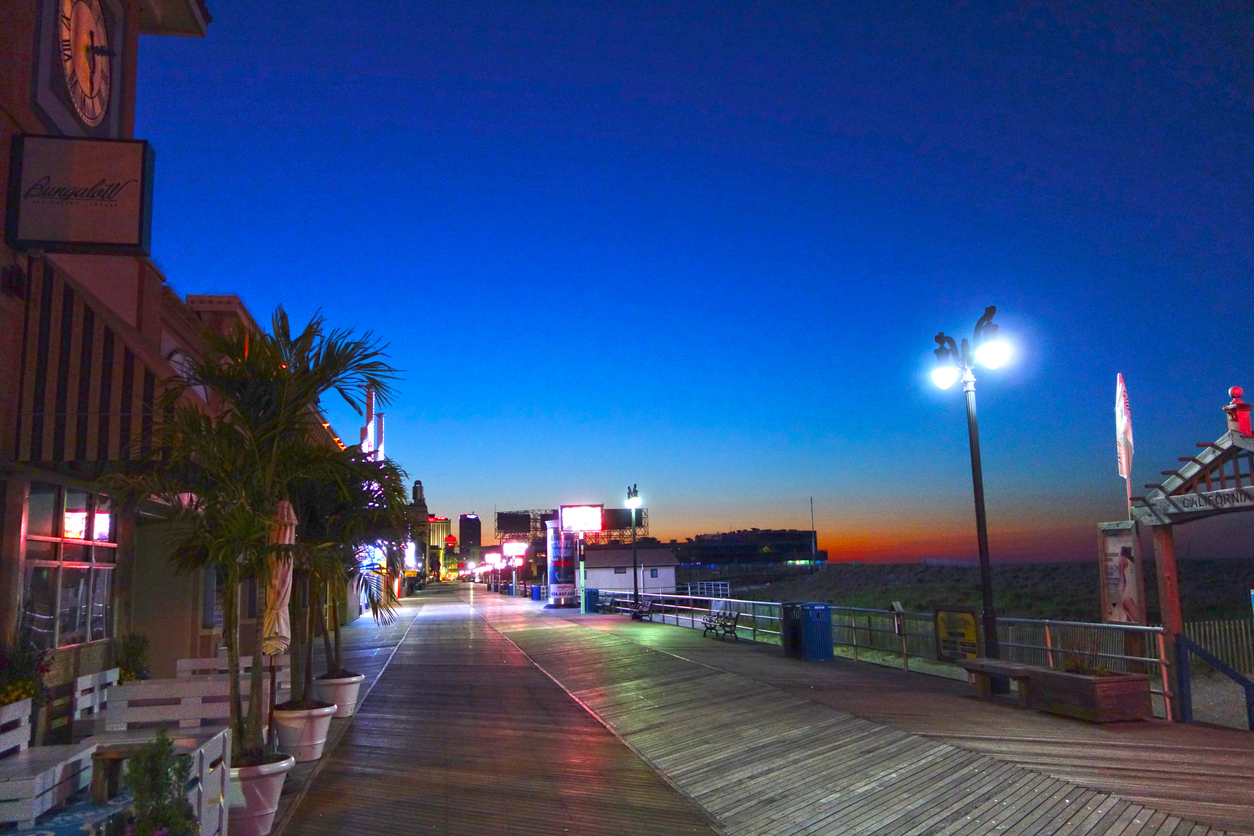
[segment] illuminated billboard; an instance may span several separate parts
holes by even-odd
[[[602,530],[602,505],[562,505],[560,509],[560,527],[563,532],[598,532]]]

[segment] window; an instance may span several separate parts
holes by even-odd
[[[654,568],[650,570],[650,578],[657,578],[658,576],[658,569]]]
[[[614,567],[614,574],[626,574],[626,567]]]
[[[26,564],[24,582],[24,607],[32,630],[40,647],[62,647],[107,639],[113,636],[113,569],[116,562],[116,524],[112,500],[107,497],[44,483],[31,483],[27,512]]]

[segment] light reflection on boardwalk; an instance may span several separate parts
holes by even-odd
[[[558,615],[527,602],[484,593],[481,586],[462,592],[488,620],[733,834],[1004,834],[1211,835],[1226,832],[1254,832],[1254,737],[1248,733],[1153,722],[1099,727],[978,701],[964,684],[847,662],[813,665],[780,658],[777,649],[705,639],[697,631],[606,616]]]
[[[437,586],[423,593],[416,619],[336,748],[328,757],[285,829],[285,836],[327,836],[345,834],[588,834],[657,834],[714,834],[706,815],[676,791],[539,670],[524,655],[459,600],[450,586]]]

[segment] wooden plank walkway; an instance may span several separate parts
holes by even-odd
[[[327,757],[285,828],[285,836],[320,836],[334,834],[562,834],[639,834],[645,836],[716,833],[709,816],[671,786],[455,595],[454,589],[442,584],[423,592],[408,632],[338,745]]]
[[[1248,733],[1155,723],[1098,727],[975,700],[965,684],[848,662],[814,665],[780,658],[778,649],[702,638],[698,631],[607,616],[559,614],[471,586],[462,593],[498,629],[660,771],[718,820],[727,833],[766,836],[790,834],[1060,834],[1120,836],[1205,836],[1254,831],[1254,748]]]

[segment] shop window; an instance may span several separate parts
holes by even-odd
[[[77,490],[37,482],[32,484],[27,508],[26,570],[24,581],[24,608],[31,628],[41,646],[51,648],[68,646],[111,638],[113,634],[113,568],[116,561],[116,529],[112,502],[109,498]]]
[[[27,534],[31,535],[54,536],[53,524],[58,494],[58,489],[54,486],[42,483],[31,483],[28,507]]]

